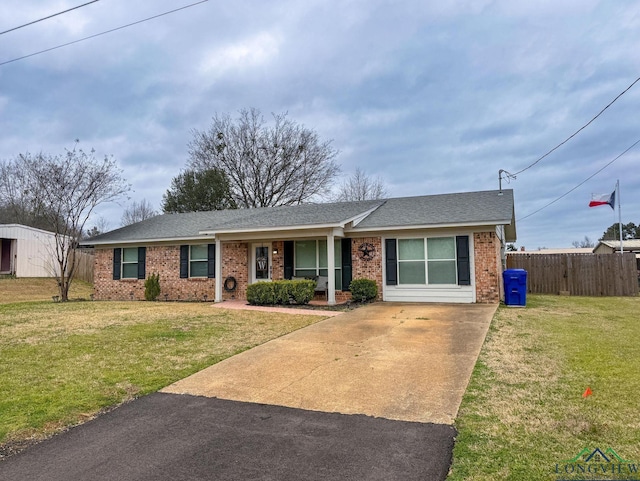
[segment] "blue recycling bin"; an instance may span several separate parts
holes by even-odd
[[[527,280],[527,271],[523,269],[506,269],[503,273],[505,305],[509,306],[520,307],[526,306]]]

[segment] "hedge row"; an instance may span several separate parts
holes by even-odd
[[[254,305],[296,304],[306,304],[313,298],[316,285],[316,281],[312,280],[279,280],[270,282],[260,282],[252,284],[247,287],[246,295],[248,303]]]

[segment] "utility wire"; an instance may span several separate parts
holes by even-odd
[[[640,81],[640,76],[633,83],[617,96],[596,115],[588,122],[566,139],[562,142],[543,155],[531,164],[523,169],[519,171],[514,174],[507,174],[514,177],[523,172],[529,169],[545,158],[570,140],[587,127],[593,122],[622,96],[628,91],[637,83]]]
[[[59,12],[37,20],[10,29],[2,32],[0,32],[0,35],[2,35],[19,29],[54,17],[63,14],[80,8],[99,1],[100,0],[93,0],[86,3],[66,10]]]
[[[0,63],[1,66],[51,51],[97,37],[120,30],[151,20],[170,14],[204,3],[209,0],[200,0],[200,1],[175,9],[150,17],[115,28],[96,34],[73,41],[53,47],[6,61]]]
[[[624,151],[593,174],[577,185],[564,194],[535,211],[517,220],[518,222],[530,217],[555,203],[574,191],[581,186],[601,172],[620,158],[628,152],[633,148],[640,143],[640,139],[639,139]]]

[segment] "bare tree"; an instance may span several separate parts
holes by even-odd
[[[92,227],[86,231],[84,238],[91,238],[106,232],[109,230],[109,223],[103,216],[99,216]]]
[[[125,209],[121,218],[121,226],[125,226],[136,223],[155,216],[159,214],[154,209],[151,203],[144,199],[139,202],[135,201],[128,207]]]
[[[189,144],[189,168],[198,171],[209,169],[219,169],[226,174],[233,200],[238,207],[245,208],[284,205],[294,205],[309,201],[312,197],[325,194],[340,169],[334,160],[337,154],[330,141],[320,141],[317,133],[288,119],[286,114],[273,114],[273,125],[268,126],[258,109],[241,110],[237,119],[233,121],[229,115],[215,116],[211,127],[205,131],[193,130],[193,138]]]
[[[586,235],[582,241],[576,241],[572,242],[573,247],[578,248],[591,248],[595,247],[595,243],[587,236]]]
[[[7,182],[0,183],[0,196],[11,201],[17,197],[27,204],[38,204],[43,206],[43,211],[48,223],[48,229],[55,234],[54,258],[56,265],[53,272],[58,282],[61,301],[67,301],[70,286],[75,274],[76,266],[76,248],[88,219],[97,206],[115,199],[125,194],[130,189],[113,159],[109,157],[99,160],[95,158],[95,151],[85,152],[76,145],[73,150],[68,150],[62,155],[57,156],[41,153],[34,155],[28,153],[20,155],[13,160],[0,162],[2,174],[7,173],[12,176],[22,176],[20,193],[6,187]]]
[[[372,200],[384,198],[388,195],[386,187],[383,182],[379,177],[373,178],[369,176],[358,167],[354,173],[339,186],[338,191],[334,198],[335,201],[351,201]]]

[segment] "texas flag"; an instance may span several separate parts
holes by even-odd
[[[615,191],[610,194],[592,194],[592,199],[589,204],[589,207],[594,207],[604,205],[609,205],[613,209],[615,209],[614,204],[615,206]]]

